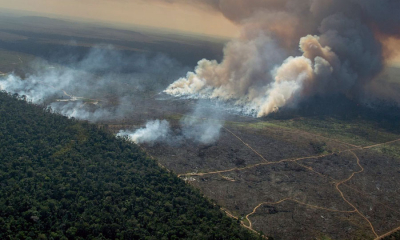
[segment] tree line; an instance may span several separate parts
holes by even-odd
[[[96,125],[52,113],[51,109],[25,102],[24,97],[0,91],[0,239],[155,239],[259,239],[257,235],[241,227],[239,222],[228,217],[221,211],[219,206],[203,197],[199,191],[188,185],[174,174],[158,166],[156,161],[150,158],[135,145],[123,138],[118,138]]]

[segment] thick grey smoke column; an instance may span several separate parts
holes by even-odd
[[[189,72],[186,77],[178,80],[169,86],[164,92],[176,96],[186,96],[197,98],[219,99],[232,101],[246,113],[261,117],[290,104],[294,104],[308,97],[316,95],[327,95],[340,93],[356,97],[361,96],[365,88],[383,68],[384,62],[382,46],[377,36],[400,37],[400,1],[396,0],[229,0],[208,0],[202,1],[164,0],[169,3],[194,3],[198,6],[221,12],[225,16],[242,27],[241,35],[227,44],[224,50],[224,60],[220,63],[204,59],[200,61],[194,72]]]

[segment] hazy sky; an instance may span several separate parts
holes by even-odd
[[[393,51],[393,56],[390,62],[391,63],[396,66],[399,67],[400,67],[400,39],[393,39],[393,38],[389,40],[389,43],[387,42],[384,44],[389,44],[392,51]]]
[[[198,7],[200,5],[192,6],[181,4],[169,4],[146,0],[0,0],[0,8],[29,11],[34,15],[58,15],[71,18],[75,18],[78,20],[82,18],[113,23],[120,23],[176,30],[192,33],[211,35],[230,38],[238,35],[239,28],[217,11],[207,11]],[[400,66],[400,50],[396,54],[392,52],[392,57],[391,62]],[[391,49],[399,49],[400,40],[390,41]]]
[[[188,6],[154,3],[149,3],[145,1],[113,0],[0,0],[0,8],[5,8],[17,10],[31,11],[40,14],[53,14],[71,17],[84,18],[109,22],[139,25],[177,30],[225,37],[231,37],[237,34],[238,28],[228,20],[223,17],[221,13],[200,10],[196,8]]]

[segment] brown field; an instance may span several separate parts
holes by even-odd
[[[278,239],[375,239],[400,226],[400,196],[398,192],[400,188],[400,135],[380,128],[371,128],[372,122],[359,120],[359,124],[354,124],[350,121],[345,122],[331,118],[294,120],[297,124],[289,124],[290,120],[279,120],[263,121],[236,115],[228,115],[218,141],[213,144],[205,145],[190,141],[177,145],[162,143],[151,145],[142,144],[143,148],[162,165],[202,191],[205,196],[214,200],[228,212],[232,217],[239,218],[245,226]],[[159,102],[148,99],[142,113],[139,109],[137,114],[146,117],[132,116],[122,124],[107,123],[112,130],[141,128],[147,119],[169,119],[174,128],[178,128],[178,122],[191,107],[194,101],[183,100],[163,101],[162,108],[158,108]],[[315,121],[325,125],[324,131],[307,123]],[[357,134],[363,128],[363,134]],[[200,115],[199,119],[208,118]]]

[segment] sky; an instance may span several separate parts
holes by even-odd
[[[84,19],[98,22],[115,23],[137,26],[159,28],[166,30],[176,30],[182,32],[227,38],[233,38],[239,35],[239,27],[227,18],[219,11],[207,11],[198,4],[194,6],[190,6],[190,4],[170,4],[171,0],[160,1],[140,0],[0,0],[0,8],[16,10],[29,11],[30,15],[49,16],[58,16],[70,19],[80,20]],[[390,60],[390,64],[400,66],[400,51],[394,54]],[[399,49],[400,44],[400,40],[395,40],[384,43],[394,47],[390,49]],[[184,0],[176,2],[184,2]]]
[[[392,38],[391,39],[383,43],[386,44],[388,46],[390,46],[390,50],[391,50],[393,55],[391,59],[389,61],[390,64],[397,67],[400,67],[400,39],[396,39]]]
[[[238,27],[228,20],[219,12],[202,11],[201,9],[186,5],[176,4],[166,4],[134,0],[135,1],[123,0],[119,1],[111,0],[18,0],[0,0],[0,8],[10,9],[15,10],[30,11],[38,15],[59,15],[63,17],[92,20],[113,23],[119,23],[175,30],[184,32],[230,38],[236,36],[238,32]]]

